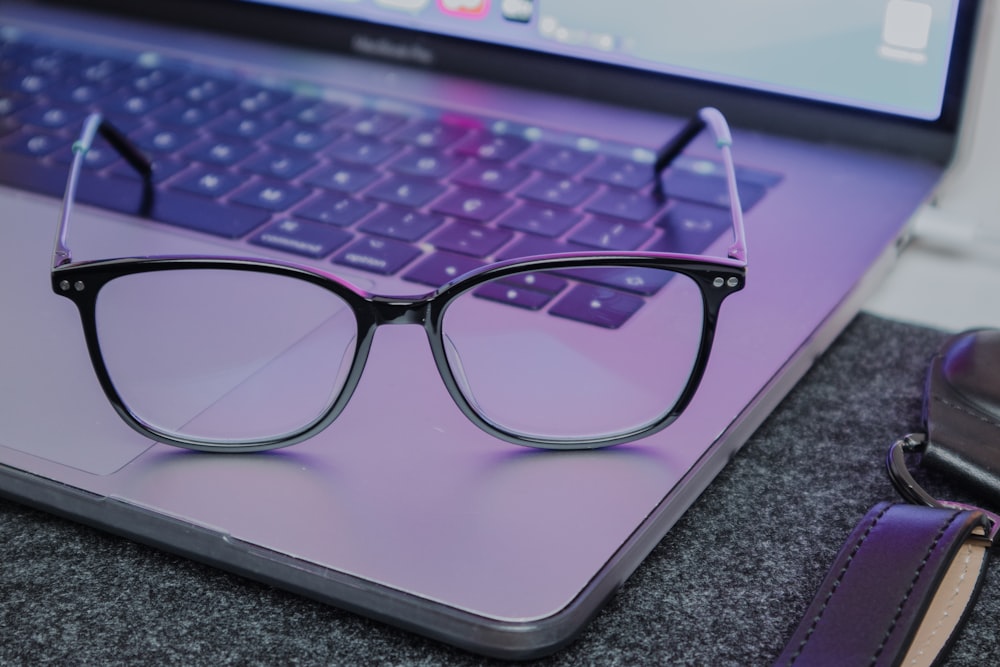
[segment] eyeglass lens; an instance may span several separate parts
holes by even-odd
[[[175,269],[123,275],[107,283],[98,295],[96,317],[101,354],[117,392],[133,414],[155,430],[172,437],[227,444],[288,437],[309,427],[324,415],[342,391],[358,344],[358,324],[350,305],[334,293],[308,281],[271,273],[217,269]],[[482,419],[515,436],[567,442],[626,434],[658,420],[674,406],[698,357],[703,325],[703,300],[697,283],[683,274],[657,269],[643,269],[632,293],[594,286],[616,268],[594,267],[555,272],[524,272],[475,286],[451,300],[442,318],[442,338],[447,364],[459,390]]]
[[[688,380],[699,353],[703,323],[703,298],[696,282],[684,275],[656,268],[629,273],[641,282],[634,289],[656,295],[651,297],[593,285],[619,268],[592,267],[556,272],[534,272],[514,275],[470,290],[454,300],[445,313],[442,327],[448,362],[465,397],[487,421],[520,437],[570,441],[625,435],[658,420],[675,405]],[[531,299],[555,301],[546,315],[523,308],[496,308],[489,300],[532,304]]]
[[[141,421],[168,436],[223,443],[231,443],[283,437],[301,430],[323,415],[341,391],[358,340],[354,313],[343,299],[329,291],[305,281],[281,275],[243,271],[181,269],[133,274],[116,278],[103,287],[97,299],[96,319],[102,359],[122,400]]]

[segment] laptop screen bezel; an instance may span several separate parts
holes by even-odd
[[[931,121],[751,89],[708,82],[492,44],[239,0],[148,0],[140,4],[126,0],[52,0],[56,3],[209,30],[294,45],[308,49],[392,59],[402,65],[522,87],[674,115],[689,116],[706,105],[722,108],[735,126],[788,135],[808,140],[855,145],[924,158],[943,165],[951,158],[961,117],[981,0],[960,0],[954,41],[940,117]],[[428,58],[411,58],[402,63],[387,50],[380,54],[368,49],[359,54],[358,36],[432,55]]]

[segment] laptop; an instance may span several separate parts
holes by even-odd
[[[832,4],[688,2],[581,3],[570,0],[279,0],[102,2],[5,2],[0,10],[0,218],[0,298],[4,311],[0,357],[0,493],[9,498],[483,654],[513,659],[545,655],[571,642],[860,308],[907,240],[909,217],[933,192],[954,150],[979,6],[970,0],[854,0]],[[507,442],[476,427],[449,396],[420,327],[380,327],[354,395],[339,417],[320,433],[285,449],[252,454],[195,452],[145,439],[120,419],[96,378],[74,305],[51,292],[52,250],[72,143],[87,112],[100,110],[163,166],[153,196],[186,202],[183,217],[120,205],[130,179],[115,167],[98,165],[81,184],[70,237],[75,260],[193,254],[260,258],[317,267],[375,295],[421,295],[434,288],[413,269],[442,252],[461,270],[511,256],[510,248],[539,236],[538,219],[566,217],[581,225],[546,231],[547,247],[667,250],[701,233],[697,253],[724,257],[729,238],[718,151],[709,137],[698,137],[662,176],[652,172],[658,153],[705,106],[719,109],[729,121],[749,249],[746,287],[725,302],[702,383],[684,413],[665,430],[626,445],[585,451],[540,451]],[[406,220],[433,220],[422,233],[381,217],[402,204],[379,185],[451,159],[449,174],[420,175],[439,189]],[[548,346],[546,354],[572,374],[597,352],[583,333],[573,345]],[[472,188],[499,209],[471,221],[472,210],[440,204],[462,188]],[[402,229],[415,237],[397,272],[377,250],[405,241],[391,236]],[[431,129],[455,138],[432,160],[417,137]],[[607,206],[607,197],[630,189],[647,212]],[[298,121],[333,132],[315,146]],[[513,380],[498,393],[513,396],[535,389]],[[658,343],[652,338],[628,352],[641,361]],[[139,300],[136,323],[162,316]],[[246,223],[220,230],[218,220],[234,217]],[[539,311],[539,337],[554,318]],[[288,207],[266,206],[288,194]],[[491,187],[517,173],[502,191]]]

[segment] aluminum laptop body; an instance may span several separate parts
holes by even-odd
[[[749,258],[747,288],[725,303],[708,369],[693,402],[675,423],[653,437],[602,451],[539,452],[495,439],[468,422],[442,386],[423,333],[414,327],[381,327],[356,394],[342,415],[320,435],[286,449],[260,454],[211,454],[181,450],[143,439],[120,420],[98,386],[73,305],[52,294],[48,275],[62,184],[32,185],[63,173],[50,165],[36,170],[14,148],[21,125],[0,138],[0,337],[0,493],[13,499],[484,654],[525,658],[549,653],[573,639],[854,315],[904,243],[910,214],[931,195],[953,151],[978,4],[956,0],[843,3],[843,21],[811,26],[810,35],[733,29],[735,25],[763,26],[748,14],[780,15],[803,3],[685,3],[686,10],[657,3],[483,2],[377,0],[370,2],[188,2],[104,3],[2,3],[0,25],[6,43],[35,38],[60,48],[109,49],[138,59],[160,58],[287,89],[369,100],[411,114],[430,109],[518,129],[527,136],[652,155],[702,106],[717,106],[733,125],[735,162],[761,194],[746,211]],[[192,253],[266,257],[321,266],[374,293],[419,294],[427,289],[411,282],[211,235],[81,203],[70,233],[80,259]],[[818,85],[759,80],[679,56],[650,35],[649,24],[661,24],[665,41],[705,29],[708,10],[737,14],[719,30],[760,64],[798,53],[817,53],[804,72],[782,74]],[[927,99],[880,99],[877,81],[869,98],[824,90],[825,82],[866,71],[859,61],[887,65],[916,78],[937,67],[922,85]],[[699,138],[684,158],[691,173],[710,168],[715,146]],[[554,348],[570,369],[588,351]],[[642,12],[651,12],[641,35],[629,35]],[[710,250],[725,252],[722,238]]]

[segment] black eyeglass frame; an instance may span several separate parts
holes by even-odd
[[[183,448],[215,452],[256,452],[286,447],[309,439],[329,426],[343,411],[360,381],[377,327],[387,324],[419,324],[424,327],[439,374],[456,405],[480,429],[500,439],[519,445],[548,449],[591,449],[627,443],[663,430],[681,414],[693,398],[706,369],[723,300],[745,286],[747,264],[745,238],[727,124],[719,111],[704,108],[696,121],[711,126],[723,154],[733,220],[733,241],[726,258],[638,251],[561,253],[494,263],[465,274],[422,296],[408,297],[383,296],[367,292],[328,272],[290,262],[217,256],[152,256],[73,262],[66,240],[70,216],[84,158],[98,132],[143,176],[150,191],[151,163],[115,127],[96,113],[86,119],[80,138],[73,146],[74,155],[67,183],[53,257],[51,279],[53,292],[72,300],[79,312],[90,359],[106,397],[123,421],[142,435],[156,441]],[[659,419],[618,435],[571,439],[529,437],[506,430],[479,413],[462,392],[449,363],[441,330],[446,310],[456,297],[486,282],[517,273],[597,267],[654,268],[676,272],[692,279],[702,293],[703,323],[697,358],[686,384],[675,403]],[[96,305],[101,288],[114,279],[143,272],[215,269],[267,273],[305,281],[334,293],[351,307],[357,324],[358,342],[342,390],[323,415],[294,432],[275,437],[231,442],[179,437],[158,430],[131,411],[118,392],[103,359],[96,321]],[[673,155],[657,164],[662,169],[684,146],[667,145]]]

